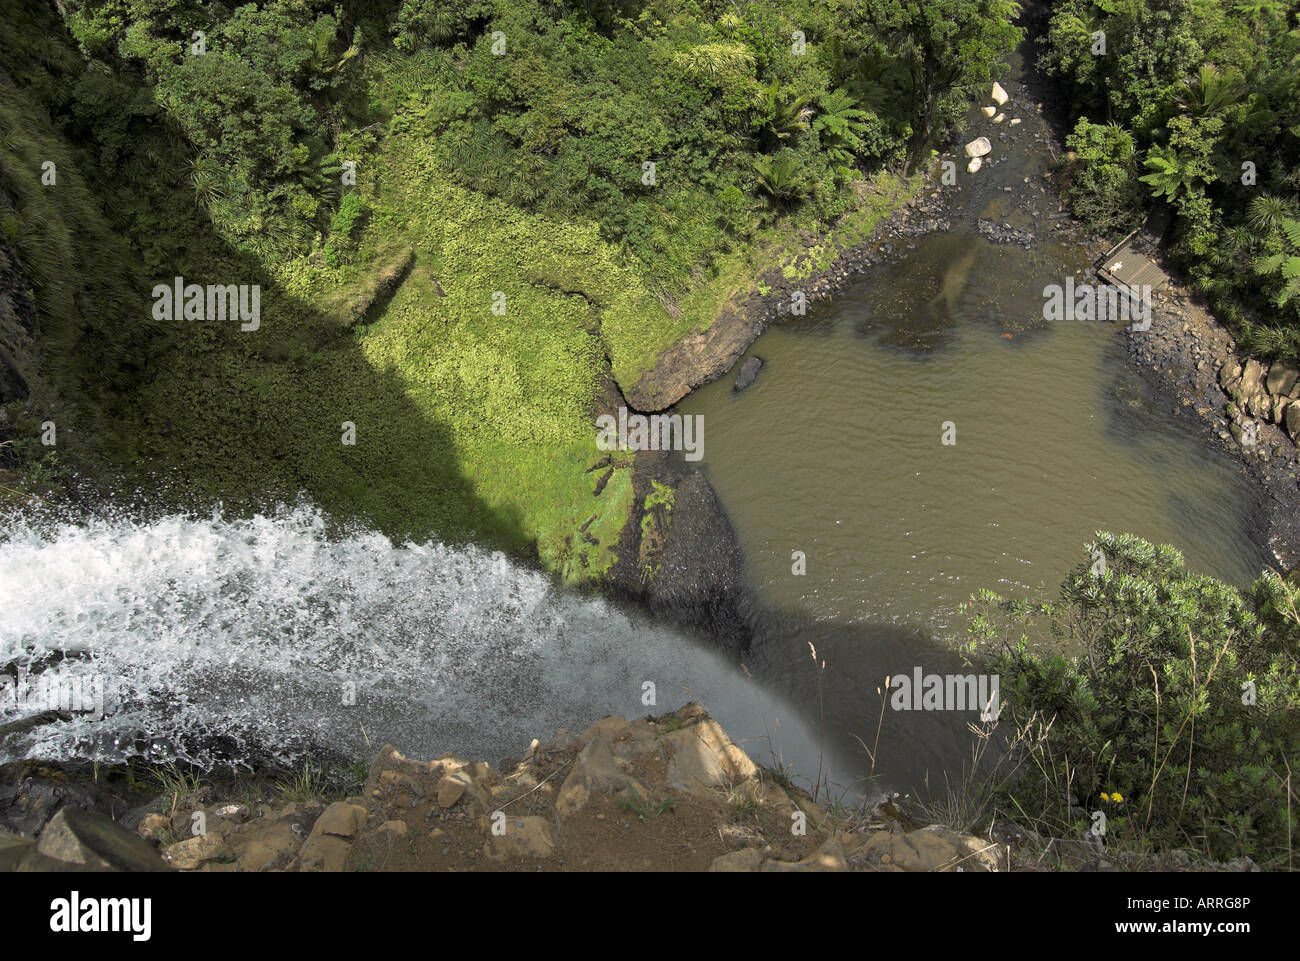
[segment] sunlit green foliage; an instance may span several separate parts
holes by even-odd
[[[1188,849],[1224,860],[1247,855],[1266,867],[1285,867],[1297,824],[1292,767],[1300,749],[1300,589],[1269,572],[1245,593],[1212,578],[1188,572],[1178,551],[1125,534],[1098,533],[1085,562],[1068,575],[1056,604],[1006,600],[987,591],[978,597],[984,609],[970,625],[975,638],[996,650],[988,669],[1001,676],[1001,725],[1033,732],[1018,743],[1021,776],[1005,786],[1004,807],[1011,815],[1053,833],[1074,834],[1093,830],[1095,810],[1104,813],[1106,843],[1159,850]]]

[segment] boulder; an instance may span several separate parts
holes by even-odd
[[[313,834],[323,834],[345,838],[353,838],[365,825],[368,816],[365,808],[358,805],[345,802],[336,802],[329,805],[317,820],[313,828]]]
[[[465,792],[469,779],[462,775],[444,775],[439,782],[437,790],[437,799],[440,806],[444,808],[451,808],[458,802]]]
[[[1240,382],[1243,369],[1239,363],[1231,362],[1223,365],[1219,372],[1219,383],[1226,394],[1232,395]]]
[[[258,872],[270,870],[283,870],[292,862],[303,846],[312,822],[309,815],[297,811],[287,814],[282,814],[271,823],[264,826],[256,825],[243,831],[231,838],[231,847],[236,856],[237,870],[247,872]]]
[[[103,816],[86,811],[74,806],[65,806],[58,811],[45,827],[37,840],[34,852],[42,857],[39,864],[28,857],[20,870],[41,869],[117,872],[133,871],[150,872],[165,872],[169,868],[152,845]],[[47,862],[55,862],[62,867],[52,866]]]
[[[974,173],[981,169],[983,162],[981,158],[976,157],[970,160],[967,167],[968,173]]]
[[[1266,417],[1271,411],[1271,402],[1264,386],[1265,370],[1257,361],[1252,359],[1247,361],[1242,370],[1240,381],[1231,393],[1241,406],[1245,410],[1253,417]]]
[[[1287,432],[1295,443],[1300,444],[1300,403],[1291,403],[1286,409],[1284,415],[1284,425]]]
[[[164,854],[165,858],[176,870],[196,870],[206,862],[214,860],[220,856],[224,847],[222,834],[215,832],[210,832],[205,834],[192,837],[168,846]]]
[[[734,744],[716,721],[708,719],[664,736],[661,740],[670,757],[666,778],[672,788],[688,793],[711,793],[714,788],[734,785],[757,775],[757,768],[745,753]]]
[[[746,847],[715,858],[710,865],[709,872],[722,873],[734,873],[755,872],[761,869],[765,859],[761,850],[753,847]]]
[[[344,802],[333,802],[317,817],[310,833],[289,870],[308,871],[339,872],[343,871],[353,840],[366,823],[367,813],[361,806]],[[393,752],[398,760],[405,760],[401,755]]]
[[[991,94],[991,98],[996,104],[1000,106],[1006,103],[1009,99],[1009,95],[999,83],[995,81],[992,86]]]
[[[491,833],[490,822],[485,820],[488,830],[488,837],[484,847],[484,853],[488,859],[497,861],[520,858],[547,858],[551,856],[555,846],[550,825],[546,819],[536,816],[507,817],[505,821],[505,833],[500,835]]]
[[[865,841],[854,845],[851,856],[861,858],[885,871],[929,872],[962,870],[991,872],[999,870],[995,844],[967,835],[959,834],[939,825],[931,825],[925,828],[900,835],[889,831],[878,831],[868,836]]]
[[[303,846],[294,864],[300,872],[323,872],[338,873],[344,870],[351,845],[349,841],[334,836],[313,834]]]
[[[26,837],[0,832],[0,872],[7,872],[15,870],[24,857],[35,845],[34,841]]]
[[[973,158],[979,158],[988,155],[992,149],[990,141],[987,137],[980,137],[965,145],[965,151],[967,156]]]
[[[765,873],[787,873],[798,872],[809,873],[846,872],[848,867],[843,847],[838,841],[832,838],[823,843],[814,853],[798,862],[766,861],[760,870]]]
[[[981,110],[985,117],[990,118],[994,116],[997,112],[997,106],[986,106],[981,108]]]
[[[1262,390],[1265,377],[1265,370],[1259,362],[1253,359],[1248,359],[1242,369],[1239,389],[1245,394],[1252,395]]]
[[[608,741],[598,738],[590,741],[577,756],[557,796],[556,811],[562,818],[571,815],[586,805],[594,793],[605,791],[616,791],[631,784],[642,797],[648,796],[649,792],[623,771]]]
[[[1275,396],[1282,396],[1289,395],[1300,379],[1300,374],[1293,370],[1288,369],[1279,364],[1274,364],[1267,377],[1266,386],[1269,393]]]

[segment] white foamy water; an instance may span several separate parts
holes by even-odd
[[[774,698],[753,687],[737,666],[686,637],[556,587],[547,577],[482,551],[427,543],[398,545],[369,530],[333,535],[319,511],[301,507],[247,519],[168,517],[147,522],[117,520],[35,527],[23,520],[0,521],[0,665],[46,661],[58,651],[77,654],[44,671],[46,688],[83,695],[103,690],[104,717],[85,699],[70,717],[0,740],[0,758],[122,757],[145,752],[210,765],[222,760],[269,757],[294,764],[304,757],[367,758],[387,740],[416,758],[450,752],[493,760],[521,754],[534,736],[546,741],[559,726],[579,731],[603,715],[663,713],[692,699],[701,700],[758,761],[773,760],[766,734],[778,722],[782,757],[811,778],[817,767],[816,737]],[[0,696],[0,726],[53,705],[35,695],[21,699]],[[656,685],[657,706],[642,705],[643,683]]]

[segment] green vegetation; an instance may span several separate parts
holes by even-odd
[[[1300,246],[1294,225],[1300,200],[1300,34],[1293,5],[1271,2],[1240,3],[1229,0],[1068,0],[1054,5],[1041,62],[1065,81],[1078,121],[1066,145],[1077,154],[1066,170],[1071,180],[1067,192],[1076,213],[1111,234],[1136,225],[1154,198],[1169,202],[1175,211],[1172,252],[1196,289],[1208,296],[1218,317],[1233,328],[1245,349],[1269,357],[1300,360]]]
[[[302,802],[326,798],[327,788],[319,770],[313,770],[308,763],[304,762],[302,769],[291,776],[277,781],[275,786],[284,800],[290,802]]]
[[[1291,761],[1300,755],[1300,586],[1266,572],[1247,593],[1185,569],[1180,552],[1127,535],[1099,533],[1087,549],[1090,559],[1068,575],[1056,604],[1009,600],[984,591],[970,629],[977,648],[992,651],[987,670],[1001,676],[1001,726],[1013,729],[1010,757],[996,780],[996,804],[1004,814],[1051,836],[1080,836],[1100,823],[1094,812],[1104,814],[1106,843],[1130,850],[1188,850],[1224,860],[1247,855],[1266,868],[1288,868],[1299,815]],[[1076,654],[1057,653],[1063,641]]]
[[[676,804],[676,800],[672,798],[666,798],[655,800],[643,798],[635,786],[630,781],[625,790],[626,794],[622,794],[616,799],[619,807],[636,815],[640,821],[644,822],[655,819],[661,815],[673,809]]]
[[[570,582],[600,577],[634,505],[629,457],[618,457],[599,497],[594,497],[592,408],[607,376],[629,390],[668,344],[712,322],[721,306],[775,259],[791,277],[821,269],[917,187],[907,170],[994,71],[1017,36],[1012,2],[930,0],[903,10],[891,0],[635,0],[625,3],[272,0],[230,6],[202,0],[72,0],[6,17],[0,40],[7,83],[0,87],[0,230],[39,306],[43,368],[27,402],[9,405],[15,450],[34,464],[41,421],[58,421],[62,461],[85,476],[154,485],[153,503],[249,510],[305,493],[335,516],[360,518],[393,536],[483,541],[538,560]],[[188,282],[261,285],[261,328],[248,333],[227,322],[153,319],[149,291],[179,275]],[[810,230],[827,240],[808,254],[795,241]],[[58,185],[41,184],[43,161],[57,163]]]

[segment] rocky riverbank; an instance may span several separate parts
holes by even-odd
[[[1268,366],[1238,354],[1232,336],[1216,322],[1203,303],[1175,280],[1156,299],[1149,331],[1125,331],[1128,352],[1134,363],[1156,384],[1165,403],[1201,435],[1208,446],[1235,458],[1261,491],[1257,535],[1285,574],[1300,565],[1300,393],[1295,372],[1280,364]]]
[[[1251,863],[1207,864],[1177,854],[1154,860],[1110,855],[1087,841],[1046,841],[1008,822],[995,822],[983,837],[920,821],[892,800],[859,811],[830,811],[771,770],[757,766],[697,704],[689,704],[674,713],[634,720],[606,716],[578,735],[561,730],[545,744],[534,739],[521,759],[497,767],[449,754],[431,761],[410,760],[389,744],[380,749],[354,794],[330,798],[303,779],[291,785],[262,779],[204,782],[165,768],[152,793],[113,770],[91,779],[27,761],[0,767],[0,871],[158,871],[205,872],[665,870],[731,872],[873,872],[1097,870],[1251,870]]]

